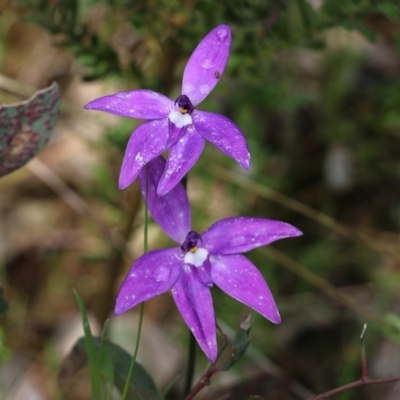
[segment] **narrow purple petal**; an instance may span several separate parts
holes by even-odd
[[[170,237],[179,244],[183,243],[190,229],[191,221],[191,217],[189,201],[185,190],[182,184],[178,184],[169,192],[163,196],[157,195],[157,187],[165,169],[166,162],[162,156],[158,156],[149,163],[147,168],[143,168],[139,176],[142,193],[144,200],[146,197],[146,174],[148,177],[148,208],[151,215],[169,237]]]
[[[236,254],[246,252],[258,247],[263,246],[278,240],[289,237],[294,237],[302,235],[301,231],[291,225],[284,222],[273,220],[257,218],[239,217],[234,217],[221,220],[212,225],[208,230],[201,235],[203,240],[202,247],[206,248],[210,253],[217,254]]]
[[[130,185],[134,181],[145,164],[165,151],[168,138],[168,118],[163,119],[147,121],[142,124],[134,131],[129,140],[126,149],[121,168],[119,179],[119,188],[123,189]]]
[[[197,132],[214,145],[224,153],[238,162],[243,168],[248,169],[250,168],[250,155],[246,141],[242,133],[234,123],[222,115],[208,112],[195,110],[192,114],[193,123]]]
[[[86,109],[91,109],[98,110],[121,116],[143,119],[159,119],[167,117],[169,113],[173,110],[174,102],[165,96],[156,92],[149,90],[136,90],[132,91],[127,91],[101,97],[90,102],[83,107]]]
[[[118,315],[124,312],[142,302],[168,291],[174,285],[182,271],[183,254],[180,248],[172,248],[170,249],[156,250],[148,252],[136,260],[122,284],[117,297],[114,314]]]
[[[172,146],[173,145],[184,136],[187,131],[188,127],[188,125],[181,127],[177,127],[174,123],[169,120],[169,128],[168,126],[169,132],[169,136],[168,140],[167,145],[168,148]]]
[[[213,285],[211,273],[211,266],[210,261],[208,256],[207,258],[201,266],[197,267],[193,267],[194,273],[198,280],[208,287],[212,287]]]
[[[263,277],[258,269],[245,257],[241,255],[218,256],[214,255],[210,257],[212,278],[214,283],[221,289],[229,295],[239,301],[252,308],[269,320],[274,323],[280,323],[281,319],[276,305],[272,295]]]
[[[202,283],[198,281],[193,272],[192,267],[185,265],[182,271],[180,278],[172,289],[172,295],[181,314],[186,323],[194,335],[200,346],[210,361],[215,363],[217,356],[216,325],[212,300],[210,289]]]
[[[183,77],[182,88],[182,93],[188,96],[194,106],[200,103],[213,89],[222,75],[224,71],[229,55],[231,43],[231,32],[228,25],[219,25],[207,34],[198,45],[192,54],[186,65]]]
[[[157,191],[159,195],[164,195],[167,193],[180,182],[185,175],[192,167],[198,159],[203,150],[205,141],[196,131],[193,125],[189,126],[186,134],[174,145],[170,149],[167,165],[164,173],[159,183]]]

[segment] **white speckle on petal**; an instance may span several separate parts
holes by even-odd
[[[214,65],[214,63],[209,59],[204,59],[201,64],[201,67],[207,70],[211,69]]]
[[[183,86],[182,91],[182,93],[188,95],[194,92],[195,90],[195,88],[193,84],[189,83],[185,83]]]
[[[204,84],[200,86],[200,93],[205,94],[210,92],[210,88],[209,85],[205,84]]]
[[[140,153],[141,152],[138,152],[135,157],[135,161],[139,162],[139,163],[143,162],[143,158]]]
[[[156,269],[155,274],[155,281],[158,282],[166,282],[169,278],[171,274],[171,273],[170,269],[163,267],[165,266],[160,266]]]
[[[193,124],[192,123],[192,119],[189,113],[183,114],[178,111],[173,111],[168,115],[169,119],[177,128],[181,128],[185,126]]]
[[[223,41],[227,38],[228,34],[227,30],[225,29],[221,29],[216,32],[217,39],[218,38],[221,42]]]
[[[122,98],[120,99],[125,99],[130,97],[130,93],[128,92],[123,92],[115,94],[115,97]]]

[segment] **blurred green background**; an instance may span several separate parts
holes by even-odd
[[[400,6],[398,1],[346,0],[275,0],[201,1],[147,0],[93,1],[18,0],[0,5],[0,103],[20,101],[55,80],[61,85],[63,102],[59,124],[49,145],[34,162],[0,181],[0,245],[1,279],[9,309],[1,318],[0,380],[7,399],[17,399],[27,385],[41,399],[88,399],[84,377],[76,377],[76,391],[64,388],[58,376],[61,362],[76,336],[71,332],[79,327],[79,315],[71,288],[77,288],[92,314],[94,327],[111,315],[117,290],[128,268],[142,252],[143,212],[137,183],[122,193],[117,190],[118,173],[127,140],[139,121],[81,110],[85,103],[99,96],[141,87],[156,90],[174,99],[180,94],[181,78],[186,61],[201,38],[218,24],[229,23],[233,39],[230,59],[221,81],[199,108],[222,113],[238,124],[247,138],[252,158],[251,170],[247,173],[209,144],[189,176],[188,193],[192,203],[193,229],[200,232],[220,218],[236,215],[258,216],[286,221],[302,230],[305,235],[251,252],[248,257],[261,269],[276,299],[283,321],[278,327],[252,312],[252,347],[248,355],[228,374],[230,378],[216,377],[204,398],[245,399],[256,393],[266,399],[303,399],[361,378],[360,336],[364,322],[368,324],[365,343],[371,378],[400,376],[400,262],[399,243],[400,205]],[[140,359],[162,388],[184,370],[186,330],[169,294],[146,303],[146,342]],[[216,314],[223,330],[235,329],[247,309],[215,288],[213,292]],[[119,317],[111,317],[111,337],[132,352],[137,309]],[[340,399],[389,399],[393,384],[359,388],[334,397]],[[150,248],[171,245],[154,223],[150,227]],[[199,351],[199,372],[206,361]]]

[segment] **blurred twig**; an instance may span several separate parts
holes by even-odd
[[[32,96],[39,89],[33,86],[16,80],[8,77],[4,75],[0,74],[0,89],[6,91],[24,99]],[[82,107],[78,106],[75,104],[64,99],[61,99],[61,111],[71,115],[84,112]]]
[[[365,354],[364,341],[364,336],[366,328],[366,324],[364,324],[363,330],[361,335],[362,347],[361,352],[362,374],[361,378],[358,380],[329,391],[313,397],[309,400],[320,400],[328,398],[348,390],[361,386],[379,384],[384,384],[396,382],[400,382],[400,377],[395,378],[377,379],[370,379],[368,376],[367,362]]]
[[[269,246],[259,250],[270,258],[291,271],[305,280],[323,291],[336,300],[340,301],[343,304],[350,308],[357,313],[370,320],[381,324],[385,323],[384,319],[379,315],[353,298],[331,284],[327,281],[305,267],[298,262],[289,257],[273,247]]]
[[[399,259],[398,246],[392,246],[390,245],[384,246],[375,239],[361,231],[345,226],[341,224],[331,217],[310,207],[275,190],[232,171],[226,168],[214,164],[210,171],[213,175],[228,182],[235,184],[258,195],[259,196],[274,202],[303,215],[340,234],[353,240],[356,239],[366,244],[371,248],[379,252],[385,253],[392,257]]]
[[[274,363],[267,357],[257,347],[250,343],[246,351],[245,355],[266,374],[274,378],[279,379],[286,377],[285,371],[278,366]],[[300,383],[294,380],[292,380],[288,385],[291,392],[300,399],[305,400],[314,395],[310,390]],[[228,325],[219,318],[218,319],[218,324],[221,328],[224,333],[228,336],[232,341],[235,335],[235,331]]]
[[[49,186],[55,192],[74,210],[80,215],[93,221],[99,228],[101,232],[112,244],[116,249],[125,250],[125,245],[126,241],[123,236],[118,233],[113,231],[98,218],[86,201],[73,190],[56,174],[45,164],[37,158],[35,158],[28,163],[27,168],[36,176]]]

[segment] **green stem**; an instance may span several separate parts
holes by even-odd
[[[196,340],[194,336],[189,329],[188,356],[187,367],[185,380],[184,391],[183,389],[182,400],[189,393],[192,386],[193,379],[195,366],[196,352]],[[182,178],[182,183],[186,191],[187,189],[188,173]]]
[[[132,360],[125,385],[121,400],[126,400],[130,386],[131,379],[132,377],[136,359],[139,348],[140,339],[142,327],[144,312],[144,303],[141,303],[140,306],[138,328],[134,354]],[[144,227],[144,253],[148,252],[148,223],[149,221],[147,199],[148,197],[148,167],[146,166],[146,177],[145,200],[145,204]]]
[[[187,368],[186,372],[185,383],[183,392],[182,399],[186,397],[188,393],[189,393],[192,386],[193,379],[195,366],[196,350],[196,340],[194,336],[190,330],[189,331],[189,338],[188,357]]]

